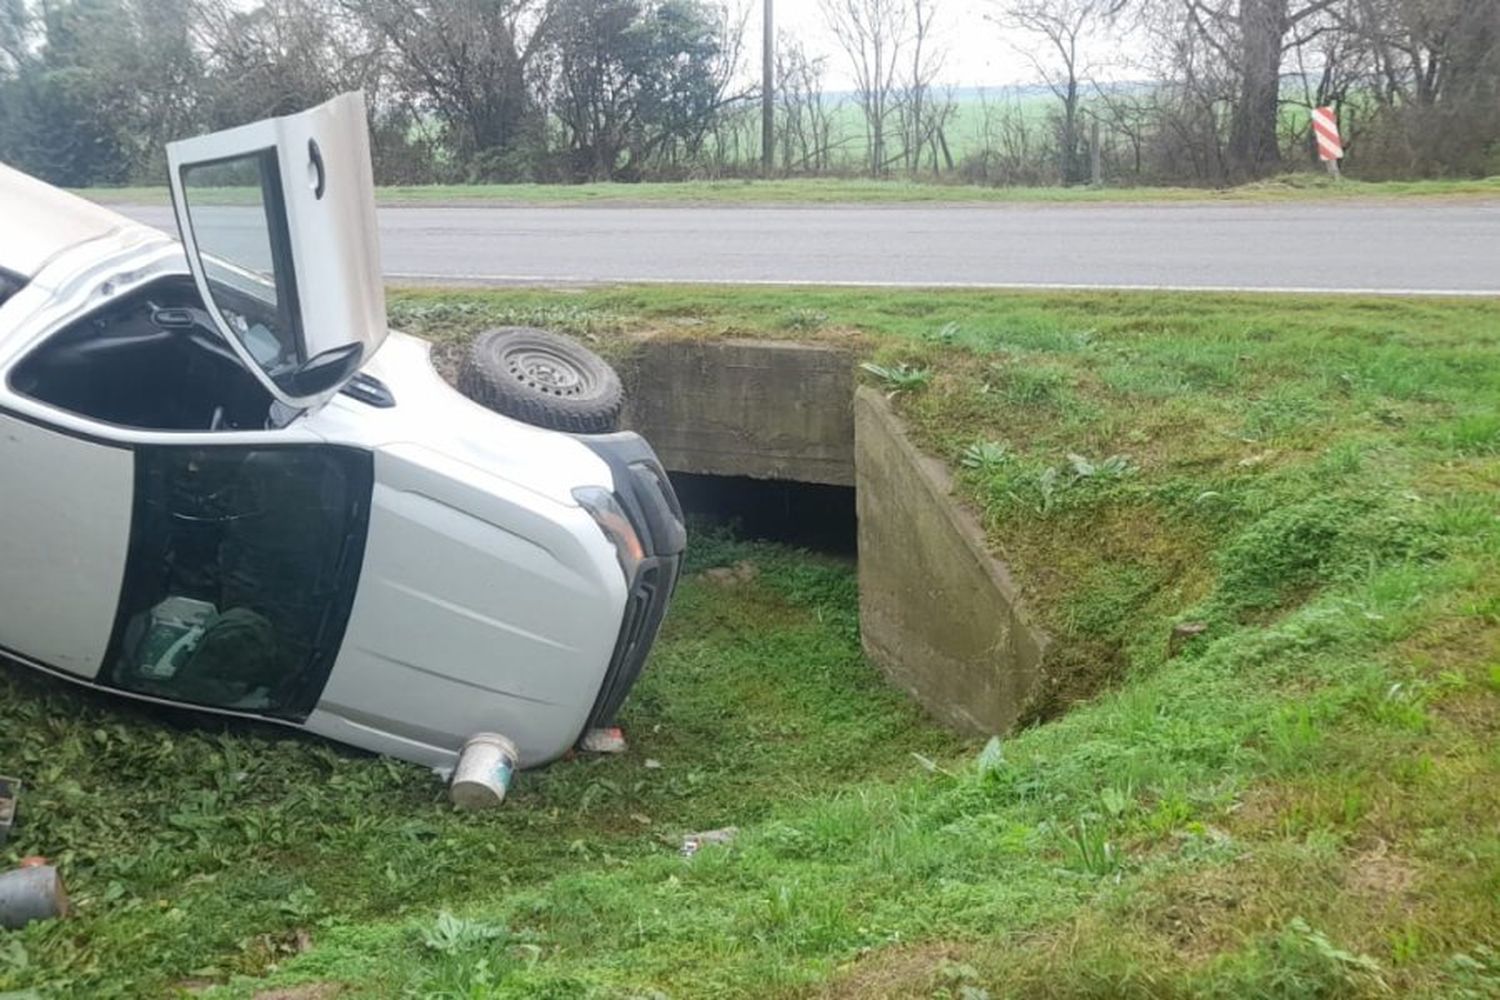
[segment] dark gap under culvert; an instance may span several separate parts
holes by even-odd
[[[684,510],[692,521],[727,528],[745,539],[770,541],[825,553],[854,557],[857,550],[855,489],[847,487],[781,480],[671,472],[670,476]]]

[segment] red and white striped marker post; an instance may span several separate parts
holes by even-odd
[[[1339,160],[1343,157],[1343,152],[1334,110],[1327,106],[1314,108],[1312,112],[1312,125],[1316,139],[1319,157],[1327,165],[1330,175],[1336,179],[1340,177]]]

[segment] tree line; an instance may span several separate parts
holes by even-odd
[[[1500,174],[1500,3],[1495,0],[992,0],[982,22],[954,26],[945,0],[815,0],[836,48],[818,54],[785,33],[775,43],[771,168],[777,175],[921,176],[994,184],[1237,183],[1315,164],[1308,109],[1329,104],[1339,112],[1350,172],[1369,178]],[[161,182],[169,140],[301,109],[355,87],[368,95],[377,179],[386,184],[720,178],[762,173],[762,90],[745,51],[747,26],[763,0],[0,0],[0,160],[71,186]],[[1040,98],[1007,91],[966,95],[938,84],[947,54],[941,39],[953,29],[990,33],[1039,84]],[[828,84],[835,73],[853,85],[837,93]]]

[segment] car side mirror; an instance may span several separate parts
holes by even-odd
[[[293,397],[305,398],[318,396],[340,385],[357,370],[364,354],[364,344],[355,341],[322,352],[276,380],[283,390]]]

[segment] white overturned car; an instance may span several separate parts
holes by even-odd
[[[649,446],[633,433],[574,433],[530,425],[469,401],[438,377],[422,341],[387,331],[363,100],[350,94],[308,112],[173,144],[167,151],[181,242],[0,165],[0,655],[77,682],[141,699],[282,722],[366,749],[448,769],[471,734],[496,731],[515,741],[524,767],[559,757],[594,727],[609,725],[640,670],[671,596],[685,539],[676,498]],[[471,378],[511,412],[573,431],[596,431],[618,405],[618,380],[588,353],[536,332],[517,331],[484,342],[494,363]]]

